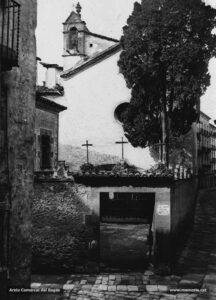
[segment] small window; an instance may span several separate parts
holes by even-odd
[[[93,46],[92,42],[91,44],[90,42],[89,47],[92,48]]]
[[[41,169],[50,169],[51,167],[51,139],[50,135],[45,134],[41,136]]]
[[[73,49],[78,50],[78,29],[77,31],[76,27],[72,27],[70,30],[69,35],[69,49]]]

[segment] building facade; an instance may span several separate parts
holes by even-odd
[[[60,99],[58,102],[54,99],[63,97],[63,89],[59,85],[49,88],[48,86],[37,87],[36,107],[35,126],[35,171],[50,171],[54,169],[55,165],[58,160],[58,152],[59,130],[59,113],[67,108],[59,103]],[[49,75],[46,82],[50,82]]]
[[[210,122],[210,117],[204,113],[200,111],[200,117],[199,122],[197,125],[197,130],[198,152],[198,169],[200,173],[214,173],[216,170],[216,127],[212,124]]]
[[[30,285],[31,262],[31,195],[33,187],[34,163],[34,132],[36,85],[36,51],[35,34],[37,10],[37,0],[20,0],[16,1],[10,0],[0,1],[0,22],[1,26],[0,41],[0,142],[0,217],[1,223],[0,250],[0,293],[4,293],[3,287],[6,287],[6,281],[13,286],[22,287]],[[0,298],[5,299],[3,294]]]
[[[64,39],[63,60],[63,71],[61,76],[65,92],[66,105],[68,109],[60,115],[60,144],[67,146],[80,147],[88,140],[94,146],[90,149],[102,155],[106,155],[119,156],[119,162],[122,158],[122,149],[120,144],[116,144],[116,142],[121,142],[123,137],[125,142],[127,142],[118,113],[130,101],[131,95],[131,90],[127,88],[123,75],[119,73],[118,61],[121,51],[121,47],[119,41],[109,37],[93,33],[88,29],[87,24],[81,19],[81,8],[78,4],[76,11],[72,11],[67,20],[65,21],[63,35]],[[124,144],[124,159],[130,163],[140,167],[149,167],[154,164],[154,160],[150,156],[148,149],[135,148],[129,143]],[[85,157],[81,163],[82,164],[86,162]]]
[[[115,143],[120,142],[123,136],[126,143],[127,141],[121,123],[121,114],[127,106],[130,100],[131,92],[126,86],[123,76],[119,73],[118,62],[121,51],[121,47],[118,40],[91,32],[88,28],[87,24],[82,20],[81,13],[82,9],[78,2],[75,10],[72,11],[69,16],[63,24],[63,69],[57,65],[41,64],[47,68],[46,83],[47,87],[52,88],[57,84],[64,86],[64,104],[68,109],[60,114],[59,123],[59,141],[61,145],[66,146],[81,147],[86,140],[94,146],[90,149],[102,154],[117,155],[121,160],[121,147]],[[189,154],[192,158],[195,173],[200,172],[211,172],[216,169],[215,164],[216,153],[215,149],[215,126],[209,123],[210,118],[201,111],[199,124],[194,124],[191,135],[192,143],[189,144],[192,148]],[[134,148],[130,143],[124,144],[124,159],[138,167],[147,168],[155,163],[154,159],[150,156],[148,149]],[[63,100],[55,98],[60,105]],[[63,155],[60,159],[65,159]],[[85,163],[84,159],[81,163]]]
[[[210,128],[211,142],[211,172],[215,173],[216,171],[216,126],[215,126],[212,124],[210,124]]]

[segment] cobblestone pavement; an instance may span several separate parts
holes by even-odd
[[[42,284],[38,283],[32,283],[32,288],[36,288],[46,290],[50,290],[59,289],[63,292],[61,296],[53,296],[53,298],[43,298],[46,299],[64,299],[85,300],[89,299],[93,300],[112,299],[121,300],[126,299],[130,300],[135,299],[145,300],[149,299],[158,300],[158,299],[165,300],[165,299],[170,300],[174,299],[183,300],[183,299],[188,300],[197,299],[198,295],[206,296],[206,290],[201,291],[201,288],[203,276],[194,276],[192,273],[190,278],[184,279],[178,276],[159,276],[148,270],[143,273],[117,274],[87,275],[72,275],[68,276],[67,281],[63,284],[64,277],[58,277],[55,282],[55,284],[43,282]],[[38,299],[43,300],[42,294],[33,297],[34,300]],[[52,278],[46,278],[46,281],[52,281]]]
[[[41,277],[36,275],[32,277],[32,288],[48,290],[49,289],[60,291],[60,293],[52,294],[40,294],[32,296],[31,300],[102,300],[133,300],[131,299],[147,300],[216,300],[216,204],[216,190],[208,190],[210,191],[201,192],[198,200],[195,217],[195,223],[194,228],[188,243],[185,248],[174,273],[179,275],[163,276],[155,275],[152,269],[147,270],[142,273],[116,274],[84,275],[54,276]]]

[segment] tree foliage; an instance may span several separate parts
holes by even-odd
[[[208,72],[208,62],[216,53],[216,36],[211,33],[216,23],[216,10],[206,5],[200,0],[143,0],[141,4],[135,2],[132,14],[128,19],[121,38],[122,51],[118,64],[128,86],[131,90],[131,97],[130,104],[123,115],[123,126],[126,136],[134,147],[139,146],[143,147],[150,146],[161,141],[169,143],[169,134],[175,137],[186,133],[190,130],[192,122],[196,121],[199,108],[199,100],[210,83],[210,76]]]
[[[192,169],[193,163],[193,154],[194,150],[193,139],[194,139],[192,130],[190,130],[187,134],[176,137],[171,136],[169,145],[170,149],[169,154],[169,164],[174,168],[177,164]],[[150,154],[152,158],[153,158],[155,162],[159,162],[161,160],[160,153],[160,145],[156,144],[158,145],[152,146],[150,148]]]

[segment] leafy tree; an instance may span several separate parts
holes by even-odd
[[[161,142],[166,146],[164,151],[167,164],[169,160],[169,143],[170,135],[177,137],[188,132],[192,124],[198,117],[200,98],[210,83],[210,76],[208,72],[208,62],[216,53],[216,36],[211,33],[216,23],[216,10],[206,5],[200,0],[143,0],[141,4],[135,2],[133,12],[127,21],[127,25],[123,29],[123,35],[121,39],[122,51],[118,64],[128,86],[131,90],[131,98],[130,103],[123,115],[123,126],[125,134],[133,146],[147,147]]]
[[[185,166],[187,168],[192,168],[193,162],[193,156],[194,146],[193,144],[194,134],[191,129],[189,132],[183,135],[181,135],[177,137],[170,136],[169,151],[169,164],[173,167],[174,167],[178,164]],[[155,161],[157,162],[161,160],[160,154],[160,145],[156,144],[158,145],[151,146],[150,149],[150,154]]]

